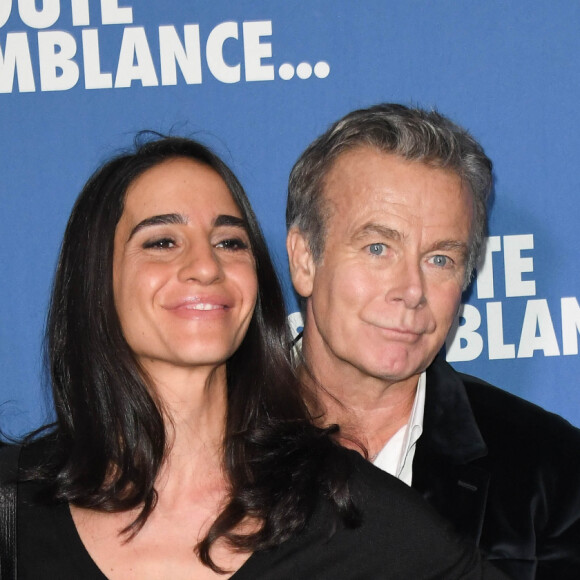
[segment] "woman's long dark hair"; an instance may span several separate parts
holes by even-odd
[[[282,292],[256,217],[239,181],[223,161],[203,145],[186,138],[158,138],[136,143],[135,151],[118,156],[97,170],[86,184],[73,209],[65,233],[55,278],[47,326],[47,352],[57,419],[54,434],[56,453],[43,473],[50,477],[49,497],[83,507],[112,512],[141,507],[141,512],[125,532],[135,535],[144,524],[156,504],[155,482],[167,450],[166,434],[160,404],[124,338],[114,304],[112,276],[114,231],[122,214],[127,188],[147,170],[172,158],[189,158],[213,168],[223,178],[245,219],[255,261],[259,288],[256,306],[247,334],[237,352],[227,361],[228,404],[224,445],[224,469],[230,484],[229,501],[197,548],[201,560],[216,571],[221,571],[210,558],[210,548],[222,536],[236,549],[254,551],[278,545],[303,528],[321,494],[329,498],[346,524],[355,525],[357,516],[348,491],[349,463],[326,431],[313,426],[289,361],[289,345]],[[237,525],[250,516],[262,524],[256,532],[245,534],[236,533]]]

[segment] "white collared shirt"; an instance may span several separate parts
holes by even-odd
[[[373,461],[374,465],[396,477],[411,487],[412,480],[412,466],[417,442],[423,431],[424,408],[425,404],[426,372],[422,372],[419,378],[413,407],[407,424],[400,428],[386,444]]]

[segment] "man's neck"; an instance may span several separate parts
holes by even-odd
[[[390,381],[384,378],[370,376],[352,366],[341,361],[332,360],[317,348],[313,348],[306,336],[302,341],[302,364],[299,372],[302,379],[312,390],[319,406],[317,414],[321,415],[324,424],[336,423],[340,425],[342,434],[348,439],[352,439],[364,445],[370,457],[376,455],[396,432],[408,422],[413,407],[419,376],[415,375],[403,381]]]

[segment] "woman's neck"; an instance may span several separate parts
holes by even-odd
[[[157,368],[155,374],[148,369],[149,378],[162,411],[165,423],[168,453],[164,467],[166,477],[177,472],[182,479],[188,471],[200,472],[196,469],[200,465],[212,471],[222,464],[223,442],[227,412],[227,390],[225,365],[216,368],[206,369],[170,368],[161,373]]]

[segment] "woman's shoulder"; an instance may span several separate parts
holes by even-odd
[[[23,473],[39,468],[49,463],[54,456],[57,450],[57,436],[56,432],[52,431],[38,436],[25,438],[20,445],[19,462],[20,471]]]
[[[417,523],[428,524],[430,528],[452,534],[450,524],[443,519],[422,497],[417,491],[411,488],[393,476],[378,468],[355,451],[347,450],[352,467],[352,473],[349,484],[354,501],[364,513],[364,521],[366,526],[377,526],[380,531],[386,528],[397,529],[401,532],[409,530],[414,537]]]
[[[18,453],[18,501],[19,509],[26,511],[55,503],[49,500],[49,493],[47,493],[54,478],[48,468],[52,463],[56,448],[56,435],[48,434],[38,438],[27,438],[19,445],[14,448]]]
[[[103,580],[104,576],[93,563],[83,546],[75,528],[67,502],[55,500],[47,492],[51,485],[50,471],[46,469],[51,464],[57,450],[57,442],[56,435],[50,434],[23,443],[21,447],[17,508],[19,578],[84,578],[92,580]]]
[[[349,526],[335,517],[331,501],[323,497],[305,529],[299,534],[275,549],[255,554],[233,578],[244,580],[252,578],[273,579],[302,577],[322,579],[341,578],[381,578],[386,580],[399,578],[428,579],[500,579],[505,577],[488,568],[474,547],[455,536],[449,524],[442,520],[417,492],[374,466],[354,451],[343,450],[352,469],[348,484],[353,499],[361,515],[359,525]]]
[[[26,438],[21,442],[12,442],[0,441],[0,481],[5,485],[17,482],[21,483],[35,478],[31,478],[29,474],[34,472],[45,463],[46,459],[51,457],[54,449],[54,435],[49,435],[36,439]]]

